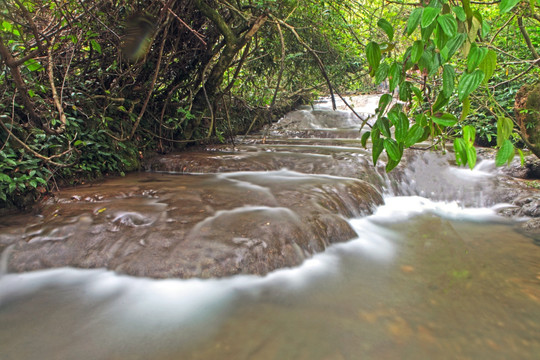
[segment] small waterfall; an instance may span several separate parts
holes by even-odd
[[[12,245],[7,246],[0,255],[0,278],[6,274],[8,273],[8,267],[9,257],[15,244],[10,244]]]

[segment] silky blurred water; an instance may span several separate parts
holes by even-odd
[[[455,203],[436,202],[416,197],[389,197],[373,216],[350,220],[359,237],[347,243],[334,245],[295,268],[276,271],[264,277],[246,276],[208,280],[157,280],[122,276],[103,270],[54,269],[29,273],[4,275],[0,280],[0,348],[3,359],[394,359],[436,358],[441,359],[536,359],[540,351],[540,248],[514,230],[515,224],[496,215],[493,208],[462,208]]]

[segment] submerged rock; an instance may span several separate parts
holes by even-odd
[[[132,275],[161,278],[221,277],[237,274],[265,274],[278,268],[294,266],[333,243],[349,240],[357,236],[345,218],[368,214],[383,201],[380,193],[372,186],[361,180],[320,175],[309,175],[284,170],[280,171],[198,175],[132,174],[124,178],[112,179],[94,188],[90,187],[65,190],[60,192],[56,201],[44,204],[41,213],[44,218],[37,218],[34,225],[7,227],[1,242],[6,245],[13,244],[8,261],[8,270],[18,272],[57,267],[105,268]]]

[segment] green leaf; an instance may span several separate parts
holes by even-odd
[[[479,47],[475,44],[474,43],[471,47],[470,51],[467,58],[467,64],[468,72],[471,72],[478,67],[478,66],[484,59],[488,52],[488,49]]]
[[[421,20],[421,28],[425,28],[432,24],[440,13],[442,9],[428,6],[424,8]]]
[[[422,40],[418,40],[413,43],[413,44],[411,52],[411,61],[416,64],[421,57],[424,51],[424,44]]]
[[[389,121],[387,117],[381,117],[375,122],[374,127],[374,128],[378,128],[383,135],[387,137],[389,137],[391,136],[390,129],[390,125]]]
[[[433,105],[432,110],[434,113],[438,111],[444,107],[449,101],[449,98],[445,96],[443,92],[440,92],[438,95],[436,100],[434,104]]]
[[[478,64],[479,69],[483,71],[485,75],[483,82],[485,84],[487,84],[488,80],[491,78],[496,68],[497,64],[497,56],[496,52],[492,50],[488,50],[487,54],[486,55],[479,65]]]
[[[471,170],[473,169],[476,164],[477,159],[476,148],[473,146],[468,146],[466,149],[467,162]]]
[[[438,16],[437,20],[443,31],[447,36],[452,37],[456,35],[457,34],[458,26],[457,22],[453,15],[449,14],[444,14],[446,15]]]
[[[423,8],[422,7],[418,7],[413,10],[410,15],[407,24],[407,36],[409,36],[412,34],[419,24],[421,20],[423,12]]]
[[[32,188],[36,188],[37,187],[37,183],[35,179],[33,179],[29,181],[29,183]]]
[[[16,184],[15,182],[11,182],[10,184],[9,182],[8,191],[9,193],[13,193],[16,188]]]
[[[486,38],[489,33],[491,30],[491,28],[488,22],[486,21],[485,20],[482,24],[482,27],[481,32],[482,38]]]
[[[503,14],[510,11],[511,10],[518,4],[520,0],[501,0],[501,1],[499,4],[499,10],[501,14]]]
[[[445,46],[441,51],[441,54],[445,61],[448,61],[462,45],[465,40],[467,36],[466,34],[460,33],[448,41],[448,42]]]
[[[452,126],[456,124],[458,120],[455,116],[449,113],[444,113],[439,117],[435,116],[431,117],[432,121],[437,124],[443,126]]]
[[[407,136],[404,142],[405,147],[409,147],[417,143],[419,139],[423,136],[424,130],[419,124],[414,124],[409,130],[407,134]]]
[[[384,62],[382,63],[381,63],[375,73],[375,78],[374,82],[375,84],[379,84],[384,80],[386,79],[388,75],[389,65]]]
[[[402,77],[402,66],[399,62],[394,62],[390,67],[388,76],[389,78],[389,87],[390,91],[394,91],[395,88],[401,83]]]
[[[367,141],[369,138],[372,132],[368,131],[363,134],[362,133],[361,141],[362,147],[365,148],[367,147]]]
[[[501,147],[498,151],[496,155],[495,162],[496,166],[501,166],[507,163],[509,164],[513,159],[515,155],[514,147],[511,141],[507,139],[506,139]]]
[[[378,159],[384,148],[383,139],[380,138],[380,130],[378,129],[374,129],[371,133],[371,137],[373,146],[372,151],[373,164],[376,165]]]
[[[486,75],[480,70],[478,69],[471,73],[464,73],[461,77],[458,86],[458,97],[461,102],[470,94],[475,90],[476,90]]]
[[[398,115],[391,118],[393,124],[395,128],[395,138],[397,142],[404,142],[407,136],[407,132],[409,127],[409,121],[405,113],[404,113],[400,111],[400,112],[395,115]]]
[[[470,106],[471,106],[469,97],[466,97],[463,101],[462,112],[460,117],[460,121],[464,120],[468,115],[470,111]]]
[[[91,39],[90,42],[92,48],[101,55],[102,54],[102,50],[100,45],[95,39]]]
[[[385,170],[387,173],[394,169],[399,163],[399,161],[396,161],[390,158],[389,157]]]
[[[473,146],[474,144],[476,133],[476,132],[475,128],[471,125],[468,125],[463,127],[463,138],[466,144],[470,145],[468,146]]]
[[[508,139],[512,133],[514,124],[513,124],[512,120],[506,117],[500,117],[498,118],[497,123],[497,146],[502,147],[504,143],[504,141]]]
[[[41,64],[34,59],[28,59],[24,64],[27,68],[28,70],[32,72],[35,71],[40,71],[44,70],[44,69]]]
[[[464,22],[467,20],[466,14],[463,8],[459,6],[454,6],[452,9],[456,16],[459,21]]]
[[[443,70],[443,86],[442,93],[443,93],[445,97],[450,98],[454,90],[455,76],[455,71],[453,66],[451,65],[444,65]]]
[[[377,24],[387,35],[390,41],[392,41],[394,36],[394,30],[392,26],[386,19],[383,18],[379,19],[379,20]]]
[[[404,101],[402,102],[407,102],[411,100],[411,88],[412,84],[410,82],[406,81],[404,82],[402,82],[400,87],[399,90],[399,100]]]
[[[381,53],[379,45],[375,42],[371,41],[366,47],[366,53],[368,62],[372,70],[371,71],[371,75],[373,76],[379,66],[381,59]]]
[[[379,117],[385,112],[386,108],[393,98],[391,94],[384,94],[380,97],[377,112],[379,115]]]
[[[455,138],[454,141],[454,148],[456,160],[456,162],[458,166],[465,165],[467,162],[467,158],[466,145],[463,139],[464,138]]]
[[[395,140],[390,138],[385,138],[383,143],[386,151],[390,159],[394,160],[399,162],[402,156],[403,151],[400,151],[400,148]]]

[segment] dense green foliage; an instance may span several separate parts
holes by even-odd
[[[78,183],[110,173],[120,174],[137,168],[141,158],[149,152],[164,153],[196,142],[225,141],[234,134],[265,123],[276,114],[299,102],[324,93],[338,96],[345,92],[372,92],[385,78],[404,105],[390,108],[391,95],[382,96],[378,122],[362,140],[373,140],[375,162],[384,150],[389,155],[388,170],[398,164],[404,149],[430,137],[438,147],[454,139],[459,162],[474,165],[474,142],[479,138],[502,148],[500,158],[506,162],[513,153],[520,129],[512,126],[514,97],[521,85],[538,78],[539,1],[501,1],[497,7],[464,1],[398,2],[353,0],[349,1],[204,0],[88,1],[3,0],[0,16],[0,206],[13,203],[22,206],[61,183]]]
[[[488,144],[495,141],[499,149],[495,162],[499,166],[510,162],[515,157],[514,144],[518,133],[527,142],[523,126],[517,128],[515,133],[511,114],[517,89],[525,82],[537,80],[540,61],[536,49],[539,45],[537,23],[540,19],[536,14],[540,5],[539,1],[523,1],[501,0],[497,9],[480,4],[476,10],[468,0],[459,1],[433,0],[424,4],[416,4],[409,14],[405,29],[406,39],[394,39],[395,29],[383,18],[377,24],[387,37],[382,41],[371,41],[366,47],[366,56],[370,66],[370,73],[376,83],[387,80],[391,91],[395,90],[403,103],[394,105],[389,109],[392,98],[388,95],[383,95],[379,105],[377,121],[371,130],[364,135],[364,144],[370,137],[373,144],[373,160],[375,164],[383,150],[388,154],[387,171],[391,170],[399,163],[405,148],[430,138],[443,148],[448,140],[453,139],[457,165],[467,164],[473,169],[477,158],[475,145],[477,132]],[[505,57],[514,60],[501,69],[498,59]],[[510,75],[510,70],[521,72],[517,75]],[[514,32],[501,35],[505,29]],[[529,30],[533,30],[534,37],[529,36]],[[524,153],[517,149],[522,159]],[[535,25],[525,26],[526,21]]]

